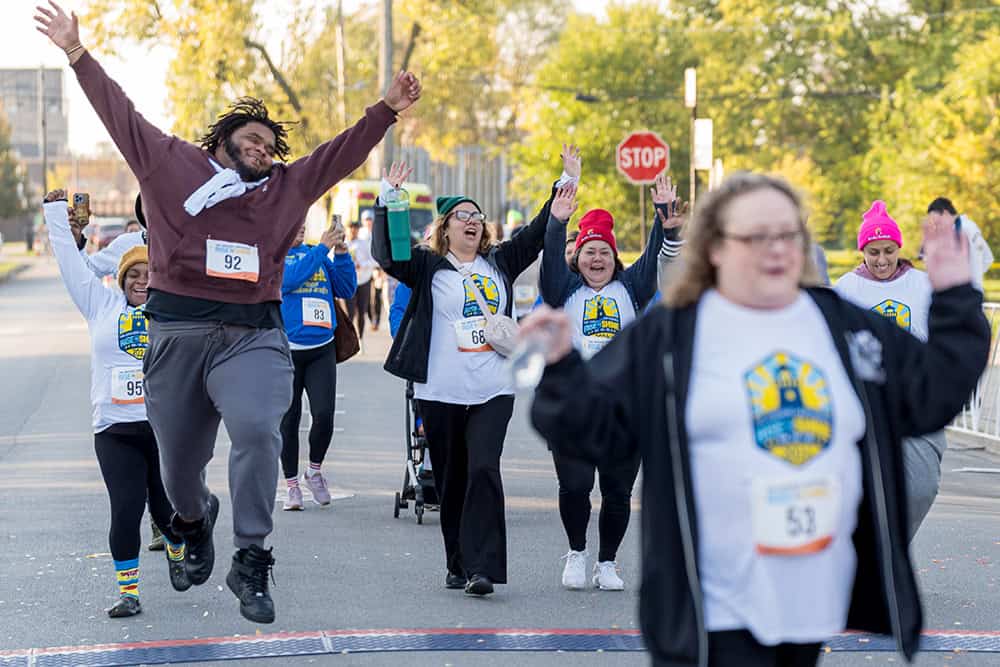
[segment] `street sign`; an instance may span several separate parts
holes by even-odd
[[[699,119],[694,120],[694,168],[698,170],[709,170],[713,168],[713,123],[712,119]]]
[[[657,175],[666,171],[669,167],[669,146],[657,133],[650,131],[639,131],[628,135],[618,146],[616,152],[616,165],[618,169],[631,183],[640,185],[653,183]]]

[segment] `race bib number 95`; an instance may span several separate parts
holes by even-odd
[[[752,526],[755,549],[759,555],[797,556],[813,554],[824,550],[832,543],[840,508],[840,490],[836,479],[830,476],[815,478],[800,479],[796,477],[769,479],[754,479],[752,483]]]
[[[119,405],[136,404],[144,404],[143,381],[143,372],[141,368],[123,367],[113,367],[111,376],[112,386],[112,403]]]
[[[241,280],[256,283],[259,278],[259,258],[257,248],[246,244],[206,239],[206,271],[207,275],[219,278]]]

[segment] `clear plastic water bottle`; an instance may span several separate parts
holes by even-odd
[[[531,391],[537,386],[541,379],[546,365],[546,358],[551,348],[553,342],[551,330],[541,329],[523,337],[507,360],[510,374],[515,391],[520,392]]]

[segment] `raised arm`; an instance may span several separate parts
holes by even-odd
[[[70,228],[68,204],[65,191],[57,190],[46,195],[43,211],[52,250],[58,264],[63,281],[74,303],[83,316],[89,320],[95,318],[102,310],[111,306],[117,299],[117,295],[102,285],[101,281],[92,271],[81,256]]]
[[[411,247],[411,259],[407,261],[396,261],[392,259],[388,230],[388,222],[387,209],[382,205],[380,198],[373,210],[374,216],[371,241],[371,256],[386,273],[412,288],[417,284],[429,269],[431,263],[436,256],[425,248],[418,246]],[[383,173],[383,190],[401,187],[408,175],[412,172],[405,163],[393,163],[388,173]]]
[[[626,272],[632,285],[633,291],[640,308],[644,308],[656,293],[658,286],[659,259],[664,250],[666,238],[677,240],[680,228],[685,220],[682,213],[685,209],[680,207],[681,202],[676,193],[676,186],[671,180],[660,173],[656,179],[651,191],[654,208],[654,213],[649,236],[644,251],[637,261],[627,268]]]
[[[337,250],[332,261],[327,257],[324,261],[330,276],[334,297],[348,299],[354,296],[357,288],[357,274],[352,258],[343,245],[343,252]]]
[[[292,163],[288,168],[288,175],[298,186],[304,198],[309,201],[317,200],[332,186],[349,175],[363,164],[371,151],[383,138],[387,130],[396,120],[397,114],[412,106],[419,99],[422,85],[414,74],[400,71],[386,93],[384,99],[367,108],[364,117],[353,126],[319,147],[310,154]]]
[[[164,162],[164,157],[175,138],[166,135],[139,114],[130,100],[114,80],[110,78],[98,63],[80,43],[78,19],[75,13],[67,15],[61,7],[50,0],[51,9],[37,7],[36,28],[67,54],[69,61],[86,96],[135,176],[142,181]]]
[[[571,216],[576,207],[575,192],[570,185],[564,190],[558,191],[552,205],[546,229],[540,276],[540,288],[542,301],[553,307],[562,307],[574,282],[580,283],[579,277],[574,275],[567,265],[565,257],[566,236],[566,227]]]

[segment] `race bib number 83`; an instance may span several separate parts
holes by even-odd
[[[307,297],[302,299],[302,318],[304,326],[312,326],[332,329],[331,314],[330,304],[323,299]]]

